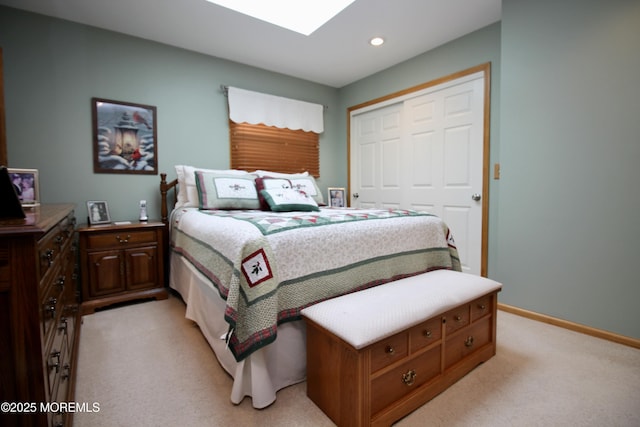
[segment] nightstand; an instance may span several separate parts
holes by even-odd
[[[168,295],[164,285],[163,234],[166,226],[162,222],[150,221],[148,222],[132,222],[128,224],[114,224],[87,226],[83,225],[78,228],[80,255],[80,262],[82,273],[82,314],[91,314],[97,308],[125,301],[144,298],[166,299]]]

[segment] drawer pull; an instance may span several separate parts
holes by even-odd
[[[64,331],[65,335],[67,333],[67,329],[68,325],[66,317],[62,317],[60,321],[60,323],[58,327],[58,331]]]
[[[59,350],[55,350],[51,353],[50,358],[53,359],[57,359],[54,364],[50,362],[48,366],[50,370],[54,368],[56,373],[59,373],[60,365],[60,358],[61,354]]]
[[[124,239],[121,238],[120,235],[117,235],[116,237],[116,241],[117,239],[119,243],[124,244],[129,242],[129,240],[131,237],[130,235],[126,235],[128,236]]]
[[[385,348],[385,352],[390,355],[393,355],[395,353],[395,349],[390,345],[389,345]]]
[[[474,338],[472,336],[468,336],[470,337],[467,337],[464,343],[465,346],[468,347],[472,347],[474,342]]]
[[[484,310],[486,309],[486,305],[482,304],[479,304],[478,307],[480,310]]]
[[[406,373],[402,374],[402,381],[405,385],[410,386],[411,386],[415,383],[416,374],[415,370],[410,370]]]
[[[424,337],[427,338],[427,339],[432,337],[432,333],[431,330],[425,330],[423,333]]]
[[[53,297],[50,297],[44,309],[46,313],[47,312],[51,315],[51,319],[56,317],[56,309],[57,299]]]
[[[458,322],[460,322],[462,320],[462,316],[461,315],[457,315],[453,318]]]
[[[45,251],[45,252],[42,256],[48,263],[48,264],[50,267],[53,263],[54,251],[51,249],[49,249]]]
[[[66,380],[70,377],[70,373],[71,367],[68,363],[63,366],[63,373],[61,376],[62,380]]]

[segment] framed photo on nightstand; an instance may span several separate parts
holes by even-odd
[[[334,207],[342,208],[346,207],[345,192],[345,188],[341,188],[330,187],[328,190],[329,206]]]

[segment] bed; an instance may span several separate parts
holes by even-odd
[[[437,269],[460,270],[459,258],[451,232],[441,218],[422,212],[399,209],[358,209],[326,207],[314,178],[304,174],[280,174],[264,171],[253,172],[209,170],[180,165],[176,167],[177,178],[170,182],[161,174],[161,215],[169,230],[169,286],[181,295],[186,305],[186,316],[198,325],[223,367],[234,379],[230,399],[237,404],[249,395],[255,408],[263,408],[275,402],[277,390],[305,380],[305,330],[300,311],[307,306],[335,297]],[[241,193],[236,199],[224,192]],[[284,200],[275,199],[284,194]]]

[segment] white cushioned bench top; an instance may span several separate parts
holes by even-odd
[[[308,307],[300,311],[303,315],[342,339],[357,349],[361,348],[413,326],[451,309],[494,291],[501,289],[501,283],[480,276],[448,270],[436,270],[430,272],[402,279],[357,292],[338,297]]]

